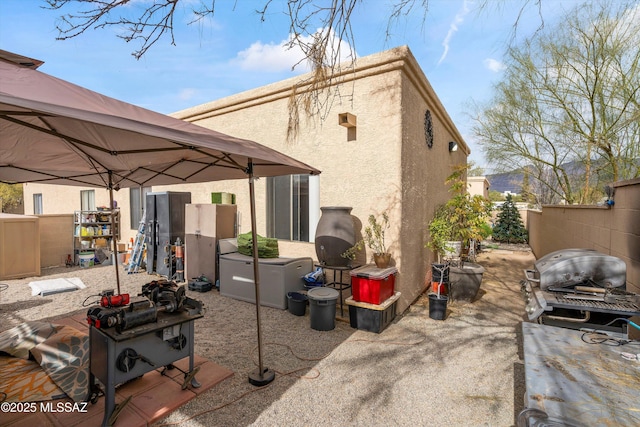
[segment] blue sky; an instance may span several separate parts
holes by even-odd
[[[89,30],[74,39],[63,41],[54,40],[58,34],[55,27],[61,11],[43,9],[44,0],[0,0],[0,48],[45,61],[41,71],[121,100],[163,113],[170,113],[284,79],[308,71],[301,67],[290,70],[300,58],[299,52],[285,50],[281,45],[288,39],[289,24],[283,12],[286,0],[274,0],[267,21],[261,22],[255,11],[267,0],[216,0],[216,16],[200,23],[185,25],[190,18],[187,6],[198,0],[185,0],[175,23],[175,47],[168,37],[160,40],[138,61],[131,54],[138,45],[126,43],[115,35],[115,29]],[[441,101],[472,150],[471,161],[489,170],[471,132],[472,123],[468,115],[468,104],[490,100],[492,85],[501,78],[503,52],[512,35],[513,25],[523,2],[518,0],[490,0],[490,6],[482,11],[477,10],[480,0],[430,0],[428,14],[424,23],[421,10],[398,20],[392,28],[394,34],[385,38],[390,7],[394,0],[366,0],[355,9],[352,20],[357,56],[364,56],[402,45],[409,46]],[[553,25],[565,10],[577,4],[578,0],[545,0],[542,9],[545,26]],[[525,10],[518,27],[517,36],[529,36],[541,23],[537,8],[530,4]],[[144,3],[148,0],[135,0],[132,4]]]

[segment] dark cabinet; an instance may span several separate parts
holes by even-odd
[[[185,239],[185,205],[191,203],[191,192],[155,192],[146,194],[145,233],[145,239],[147,254],[146,262],[148,274],[155,273],[171,279],[175,273],[175,260],[172,252],[173,246],[179,237],[182,243]]]

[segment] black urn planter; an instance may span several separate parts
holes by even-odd
[[[342,207],[332,206],[330,207],[321,207],[322,214],[317,227],[315,237],[315,244],[316,254],[320,263],[328,266],[345,267],[349,264],[350,260],[341,256],[356,243],[353,221],[350,214],[352,207]]]
[[[452,266],[449,269],[449,277],[450,283],[448,295],[452,301],[473,302],[478,294],[481,285],[484,268],[478,264],[472,263],[464,263],[462,267]]]

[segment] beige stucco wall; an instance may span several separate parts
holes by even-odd
[[[488,198],[488,194],[490,185],[489,181],[483,176],[477,176],[475,177],[468,177],[467,179],[468,187],[468,191],[471,196],[478,195]]]
[[[341,82],[342,98],[335,98],[324,112],[324,121],[317,117],[307,118],[302,114],[297,138],[293,141],[287,141],[288,108],[292,87],[296,84],[298,92],[305,89],[301,83],[307,76],[294,78],[174,113],[175,117],[234,136],[252,140],[275,149],[321,170],[319,206],[350,206],[360,235],[369,214],[389,213],[392,228],[386,232],[393,263],[398,268],[397,289],[403,294],[397,308],[402,312],[422,291],[433,255],[424,247],[428,237],[426,226],[437,205],[444,202],[449,196],[443,180],[452,172],[453,164],[466,162],[468,149],[408,48],[403,47],[358,59],[356,70],[348,70],[336,78]],[[191,191],[192,203],[211,203],[211,192],[235,192],[239,215],[239,233],[251,230],[248,183],[245,179],[197,184],[153,187],[153,191]],[[29,193],[43,192],[44,213],[68,213],[80,208],[80,187],[44,188],[30,183]],[[266,179],[257,179],[256,184],[257,233],[266,235]],[[316,259],[314,243],[279,241],[281,256],[309,256]],[[115,199],[122,210],[123,242],[136,232],[129,232],[128,189],[115,193]],[[424,117],[427,107],[433,116],[434,142],[431,150],[425,145]],[[358,117],[355,132],[339,125],[338,115],[347,112]],[[96,205],[108,204],[108,192],[96,189]],[[449,153],[447,143],[452,140],[460,144],[458,152]],[[33,206],[27,206],[25,212],[32,212]],[[32,196],[25,196],[26,200],[32,204]],[[372,254],[367,252],[367,258],[371,263]],[[63,203],[54,207],[56,200]]]
[[[345,89],[353,98],[343,100],[337,99],[328,111],[324,123],[314,119],[301,119],[298,139],[292,143],[286,141],[290,89],[296,78],[176,113],[176,117],[240,137],[248,138],[283,152],[320,169],[320,206],[351,206],[357,228],[356,233],[361,236],[369,214],[389,213],[391,227],[386,234],[393,262],[399,271],[396,282],[397,290],[403,294],[397,306],[401,312],[422,292],[432,256],[424,246],[428,238],[426,226],[437,204],[444,202],[449,196],[443,181],[450,174],[455,163],[466,162],[467,147],[424,76],[408,48],[398,48],[358,60],[356,73],[349,72],[343,76]],[[237,193],[242,231],[249,231],[247,184],[239,182],[214,183],[216,190]],[[316,256],[314,243],[281,242],[280,249],[283,256]],[[264,183],[259,181],[257,191],[258,233],[265,233],[265,218]],[[426,146],[424,132],[424,115],[427,108],[432,112],[435,143],[431,149]],[[338,124],[338,115],[347,112],[358,117],[355,133]],[[448,153],[449,140],[459,141],[461,147],[458,152]],[[368,249],[367,261],[371,262],[372,254]]]
[[[455,165],[466,162],[468,149],[423,73],[409,52],[403,68],[402,100],[403,126],[401,161],[402,172],[399,191],[396,196],[402,206],[401,227],[399,238],[401,250],[398,255],[401,267],[399,275],[401,296],[399,307],[404,309],[422,292],[430,281],[431,263],[436,260],[435,256],[425,245],[429,238],[427,226],[438,206],[446,202],[450,194],[444,182],[452,172]],[[431,148],[426,146],[424,119],[427,108],[432,113],[434,142]],[[457,141],[460,147],[457,152],[449,153],[448,141]]]
[[[39,218],[34,216],[29,216],[14,214],[0,213],[0,279],[12,279],[40,275],[41,268],[40,255],[40,247]]]

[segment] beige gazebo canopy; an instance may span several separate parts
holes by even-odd
[[[241,178],[249,178],[252,224],[254,239],[254,265],[256,300],[260,302],[255,217],[254,177],[300,174],[320,174],[318,170],[272,149],[251,141],[230,136],[108,97],[38,71],[41,61],[0,50],[0,182],[7,183],[37,182],[55,184],[102,187],[109,189],[113,206],[113,190],[129,187],[205,182]],[[260,342],[260,304],[257,302],[258,334]],[[260,353],[259,380],[264,377]],[[116,264],[116,278],[119,294],[120,286]]]

